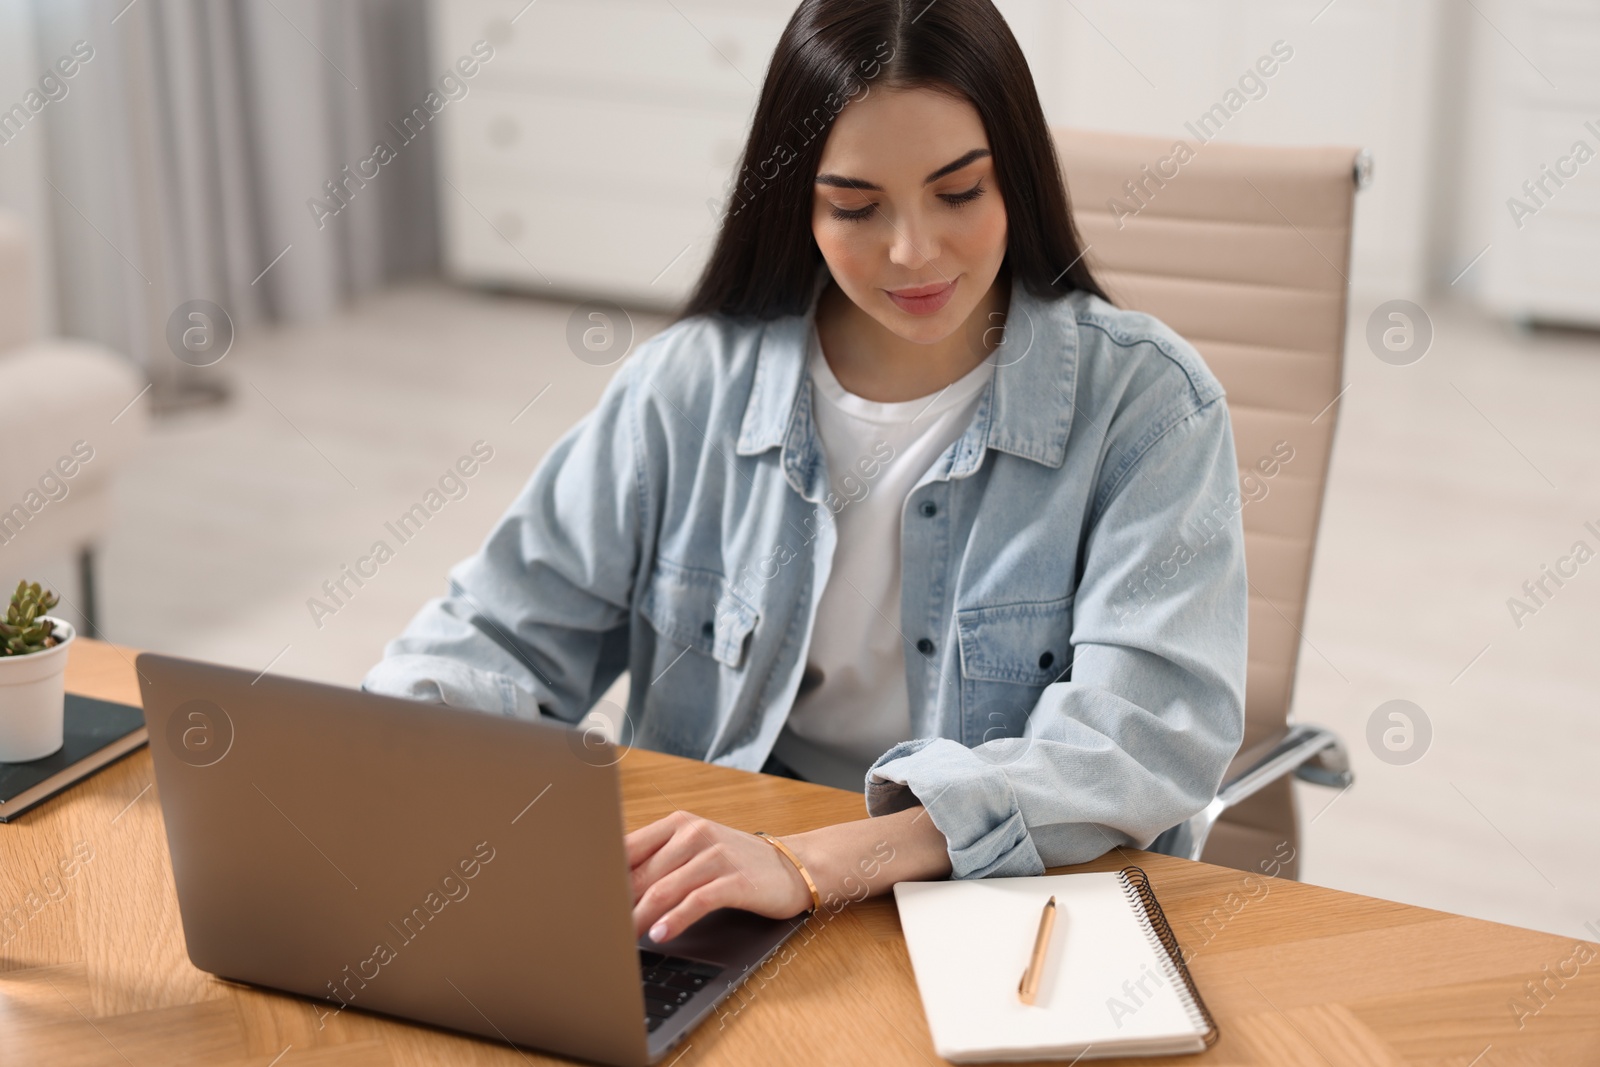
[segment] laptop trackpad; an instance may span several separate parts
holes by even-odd
[[[708,961],[739,968],[754,966],[804,922],[803,915],[784,920],[770,919],[742,909],[721,908],[708,913],[675,938],[658,944],[643,936],[637,945],[644,950]]]

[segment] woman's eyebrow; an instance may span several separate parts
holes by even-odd
[[[972,150],[955,160],[937,169],[924,179],[924,184],[929,184],[978,160],[993,155],[989,149],[980,148]],[[830,174],[819,174],[815,180],[815,184],[851,189],[882,191],[882,187],[874,183]]]

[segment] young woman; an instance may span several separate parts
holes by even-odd
[[[864,790],[868,817],[771,841],[681,811],[628,835],[639,933],[664,941],[719,905],[785,918],[824,902],[885,892],[896,880],[1033,874],[1150,840],[1208,804],[1243,735],[1247,597],[1234,444],[1221,388],[1192,347],[1155,319],[1111,305],[1085,265],[1046,123],[1020,48],[988,0],[804,0],[776,46],[716,247],[683,316],[622,364],[597,407],[557,443],[478,554],[453,569],[449,595],[428,603],[367,677],[366,688],[500,714],[578,721],[625,668],[632,678],[624,741],[662,751]]]

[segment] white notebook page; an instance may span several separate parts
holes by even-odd
[[[1136,904],[1115,872],[1067,875],[897,883],[894,887],[900,919],[937,1052],[956,1063],[1076,1055],[1088,1048],[1085,1059],[1155,1053],[1203,1051],[1203,1033],[1186,1009],[1185,992],[1165,953],[1141,924]],[[1044,902],[1054,893],[1058,912],[1035,1005],[1024,1005],[1017,996],[1018,983],[1029,962]]]

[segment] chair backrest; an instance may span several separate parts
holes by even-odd
[[[1052,130],[1088,261],[1116,304],[1154,314],[1195,346],[1227,391],[1240,471],[1250,595],[1245,747],[1282,729],[1287,720],[1299,651],[1309,577],[1340,395],[1354,193],[1366,175],[1367,159],[1357,148],[1252,146],[1059,128]]]

